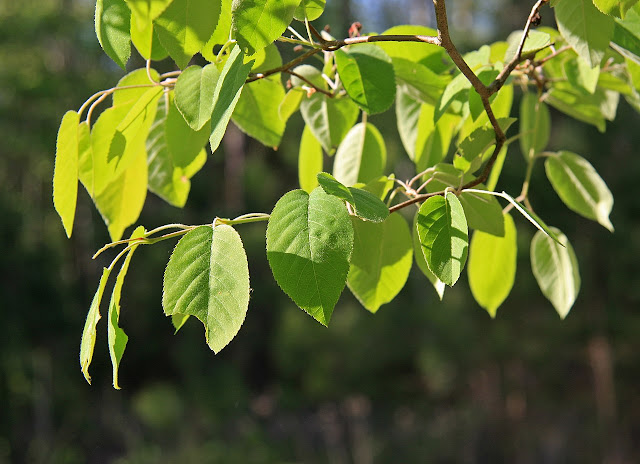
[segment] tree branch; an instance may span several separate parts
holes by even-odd
[[[499,91],[504,84],[511,73],[519,63],[527,59],[533,58],[535,52],[530,53],[523,55],[524,46],[530,30],[533,24],[535,19],[539,17],[539,11],[543,4],[548,3],[549,0],[538,0],[532,8],[532,9],[525,25],[521,39],[516,53],[509,63],[507,64],[489,87],[489,90],[491,95]]]

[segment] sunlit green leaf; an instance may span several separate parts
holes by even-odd
[[[131,53],[130,21],[131,13],[124,0],[97,0],[95,14],[95,28],[98,41],[105,52],[117,64],[124,69]]]
[[[221,141],[233,112],[240,97],[242,89],[252,66],[253,62],[243,63],[244,55],[236,45],[230,53],[228,58],[221,72],[215,87],[214,96],[215,94],[213,110],[211,118],[211,125],[212,132],[209,140],[212,153],[216,151]]]
[[[291,22],[295,11],[301,0],[234,0],[232,7],[232,27],[239,45],[245,53],[252,54],[270,44],[284,32]]]
[[[171,57],[181,69],[185,68],[194,54],[200,51],[210,38],[215,30],[221,10],[221,2],[208,0],[173,0],[163,13],[155,20],[158,36]]]
[[[549,110],[546,104],[540,101],[536,94],[527,92],[524,95],[520,105],[520,145],[523,155],[528,159],[540,152],[547,146],[550,134],[550,117]]]
[[[230,39],[231,33],[231,28],[232,16],[231,12],[232,6],[232,0],[221,0],[221,9],[218,21],[215,29],[212,35],[207,42],[201,49],[200,53],[208,62],[215,62],[217,55],[214,51],[214,46],[225,44]]]
[[[152,22],[145,23],[146,27],[140,28],[132,21],[130,30],[131,40],[140,54],[145,59],[150,59],[156,61],[165,59],[169,54],[161,43],[156,30],[157,29]]]
[[[391,301],[400,291],[404,287],[410,271],[413,257],[412,238],[408,225],[402,216],[398,214],[392,214],[382,223],[365,222],[354,219],[352,223],[354,231],[354,247],[347,282],[350,289],[366,309],[374,313],[378,310],[380,306]]]
[[[350,218],[343,201],[333,196],[326,194],[322,188],[316,188],[310,195],[300,189],[287,193],[278,201],[271,214],[266,234],[267,244],[267,256],[274,276],[280,287],[298,305],[323,325],[328,325],[335,305],[345,285],[353,246],[353,230]]]
[[[366,112],[370,114],[380,113],[388,109],[394,101],[396,88],[394,70],[390,57],[380,48],[372,44],[365,44],[352,49],[347,52],[338,49],[335,56],[338,72],[346,91],[352,100]]]
[[[599,65],[613,35],[614,27],[613,19],[601,13],[594,5],[592,0],[561,0],[555,7],[555,17],[558,25],[558,29],[569,45],[592,67]]]
[[[359,123],[351,129],[339,146],[336,154],[333,169],[333,174],[336,179],[347,186],[351,186],[358,182],[365,183],[383,174],[386,164],[387,155],[384,139],[378,130],[370,123]]]
[[[441,301],[442,301],[446,287],[446,284],[436,277],[427,265],[418,234],[417,225],[418,212],[417,211],[413,221],[412,230],[413,254],[415,258],[415,261],[421,271],[428,279],[436,291]]]
[[[318,182],[326,193],[342,199],[350,203],[354,214],[364,221],[369,221],[379,223],[384,221],[389,215],[389,210],[385,203],[378,197],[372,193],[364,189],[353,187],[347,187],[341,183],[328,173],[322,172],[317,175]]]
[[[529,31],[523,47],[522,54],[525,54],[541,50],[550,45],[551,41],[551,36],[544,32],[533,29]],[[511,61],[517,52],[521,40],[523,32],[521,31],[516,31],[510,34],[507,40],[509,45],[504,57],[504,62],[507,63]]]
[[[326,4],[326,0],[302,0],[299,5],[296,9],[294,13],[294,19],[304,22],[305,18],[311,21],[315,20],[322,15]]]
[[[217,354],[235,337],[244,321],[248,307],[250,291],[248,265],[246,256],[240,236],[230,225],[217,225],[214,227],[202,226],[188,232],[177,244],[165,269],[163,292],[163,306],[166,316],[191,315],[199,319],[205,327],[205,334],[208,346]]]
[[[148,23],[149,23],[155,19],[171,4],[173,0],[125,0],[131,11],[137,27],[142,28]]]
[[[300,187],[308,193],[309,193],[318,186],[317,174],[323,171],[323,157],[322,148],[320,144],[306,125],[303,131],[299,150],[298,165],[298,175]]]
[[[457,281],[466,262],[468,245],[468,229],[463,208],[455,194],[447,192],[445,196],[435,196],[428,199],[420,206],[417,222],[417,227],[423,254],[430,270],[441,280],[449,286],[453,286]]]
[[[609,216],[613,206],[613,197],[606,184],[588,161],[576,154],[566,151],[561,151],[552,156],[547,158],[545,162],[546,173],[555,191],[569,208],[587,218],[595,220],[613,233],[613,226],[610,221]]]
[[[285,96],[280,103],[278,107],[278,116],[285,124],[293,114],[300,109],[301,103],[305,95],[305,93],[302,89],[298,88],[293,88],[287,92]]]
[[[126,347],[128,341],[128,337],[122,328],[119,327],[120,307],[120,301],[122,288],[129,266],[132,256],[138,245],[133,242],[132,246],[127,254],[115,281],[109,305],[108,320],[108,342],[109,350],[113,371],[113,388],[120,389],[118,381],[118,373],[119,365]],[[130,238],[133,239],[143,237],[146,231],[141,225],[135,229]]]
[[[349,98],[329,98],[321,93],[316,93],[309,98],[303,99],[300,109],[304,120],[327,153],[332,154],[335,147],[337,147],[355,123],[359,113],[358,108]]]
[[[537,232],[531,243],[531,262],[534,275],[545,297],[549,299],[562,319],[566,317],[574,303],[579,292],[581,282],[578,264],[574,251],[566,236],[556,228],[552,229],[564,246],[557,243],[541,232]]]
[[[243,132],[256,139],[266,146],[276,149],[279,145],[285,129],[285,122],[280,119],[278,112],[278,106],[285,96],[285,91],[278,75],[261,79],[244,86],[239,100],[232,116],[233,121]]]
[[[215,65],[209,64],[203,68],[194,65],[187,68],[179,76],[175,86],[175,104],[186,121],[192,129],[198,131],[210,120],[213,109],[215,97],[215,92],[220,75],[218,70]]]
[[[55,164],[53,182],[53,200],[55,208],[61,219],[66,233],[69,238],[72,233],[76,207],[77,197],[79,169],[79,114],[74,111],[68,111],[62,118],[57,138]]]
[[[89,385],[91,382],[91,378],[89,374],[89,368],[92,361],[95,346],[96,334],[96,327],[99,320],[101,318],[99,308],[102,298],[110,273],[110,268],[103,268],[103,272],[97,290],[91,303],[90,307],[84,327],[81,340],[80,353],[80,363],[82,372]]]
[[[517,233],[514,222],[510,215],[506,214],[504,218],[504,237],[499,237],[479,231],[474,232],[470,245],[469,252],[468,274],[470,288],[475,299],[481,307],[487,310],[491,317],[495,317],[497,309],[508,296],[513,286],[515,279],[517,259]]]

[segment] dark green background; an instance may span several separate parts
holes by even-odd
[[[161,307],[162,273],[173,244],[165,243],[137,252],[124,289],[121,323],[130,338],[120,372],[122,391],[112,390],[104,319],[100,323],[90,387],[83,379],[78,362],[79,341],[88,306],[106,260],[90,261],[92,253],[108,240],[107,231],[84,191],[80,192],[74,236],[68,241],[51,202],[51,183],[56,130],[64,111],[80,106],[95,91],[113,86],[123,73],[102,52],[93,33],[93,2],[78,0],[0,2],[0,420],[0,463],[268,463],[272,462],[305,463],[631,463],[640,461],[640,276],[639,117],[624,101],[606,135],[554,112],[551,149],[569,149],[592,161],[617,199],[611,217],[616,234],[565,209],[538,165],[530,197],[538,213],[569,236],[580,262],[582,289],[571,314],[562,322],[536,286],[529,267],[528,248],[534,229],[519,217],[519,266],[515,288],[493,321],[472,299],[465,274],[440,304],[428,282],[415,269],[402,293],[372,316],[346,290],[327,330],[294,306],[273,281],[264,252],[264,223],[239,226],[249,257],[253,293],[246,321],[237,338],[216,357],[205,344],[202,325],[192,320],[176,336]],[[188,207],[178,211],[150,194],[140,222],[149,229],[170,221],[197,224],[252,211],[269,212],[280,195],[297,186],[296,159],[302,120],[297,116],[289,123],[281,149],[275,153],[233,131],[224,144],[228,154],[216,153],[194,179]],[[464,51],[503,37],[523,24],[533,1],[450,1],[452,36]],[[405,22],[432,22],[430,2],[414,0],[330,2],[319,26],[330,23],[335,36],[344,36],[351,20],[359,19],[369,31]],[[385,133],[390,158],[401,178],[412,175],[390,112],[369,119]],[[499,186],[512,193],[519,191],[525,164],[514,145]],[[544,24],[552,24],[552,13],[543,9]],[[128,64],[136,68],[143,63],[136,57]]]

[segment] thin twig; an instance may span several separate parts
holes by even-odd
[[[393,207],[389,208],[389,214],[397,211],[408,206],[425,200],[434,196],[440,196],[444,195],[444,191],[437,192],[429,193],[419,195],[415,197],[393,206]]]
[[[523,55],[524,46],[530,30],[535,18],[538,17],[539,11],[543,4],[548,3],[549,0],[537,0],[531,11],[524,28],[522,36],[516,53],[511,60],[502,70],[491,85],[489,86],[490,94],[493,94],[499,91],[504,84],[511,73],[521,61],[531,58],[535,55],[536,51]]]
[[[328,96],[328,97],[333,98],[334,94],[330,92],[315,85],[315,84],[305,77],[296,72],[289,69],[282,71],[284,72],[291,75],[296,77],[304,82],[316,91]]]

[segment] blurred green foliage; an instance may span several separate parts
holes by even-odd
[[[264,253],[264,223],[239,228],[247,249],[254,288],[245,326],[231,345],[216,357],[202,341],[202,325],[190,320],[177,336],[160,307],[162,272],[172,247],[166,244],[138,251],[124,289],[121,323],[131,338],[120,372],[122,391],[112,390],[107,350],[98,348],[92,369],[93,386],[85,384],[77,360],[79,337],[102,263],[88,259],[108,236],[84,192],[80,196],[74,237],[67,241],[51,202],[51,185],[56,129],[65,109],[79,107],[87,96],[116,82],[122,72],[101,52],[92,30],[93,3],[79,0],[33,1],[0,3],[0,294],[2,298],[2,333],[0,347],[0,462],[67,463],[284,463],[461,462],[565,463],[636,462],[640,459],[640,397],[638,393],[640,314],[640,196],[633,190],[640,172],[638,115],[625,103],[605,135],[554,112],[551,149],[568,148],[593,161],[617,199],[612,216],[615,235],[568,211],[557,198],[539,166],[533,178],[532,203],[545,211],[547,222],[561,228],[571,240],[578,256],[584,286],[570,316],[562,322],[541,294],[529,270],[528,247],[534,231],[524,220],[517,220],[520,256],[516,286],[494,321],[474,303],[465,282],[447,291],[441,304],[427,281],[416,272],[396,299],[373,316],[345,292],[326,330],[297,308],[275,285]],[[192,195],[183,211],[154,198],[146,205],[140,222],[149,228],[168,222],[200,223],[246,211],[269,211],[279,196],[295,186],[300,119],[293,119],[278,153],[245,139],[244,158],[231,160],[217,152],[193,181]],[[493,0],[489,12],[467,10],[472,2],[461,3],[451,21],[491,31],[489,38],[503,38],[527,16],[528,3]],[[411,175],[389,113],[371,118],[378,127],[384,127],[390,161],[398,164],[397,173]],[[337,35],[346,30],[357,5],[330,1],[326,19]],[[499,188],[515,192],[521,183],[522,159],[513,146]],[[97,347],[105,347],[106,327],[100,324]],[[396,0],[388,4],[415,8],[418,2]]]

